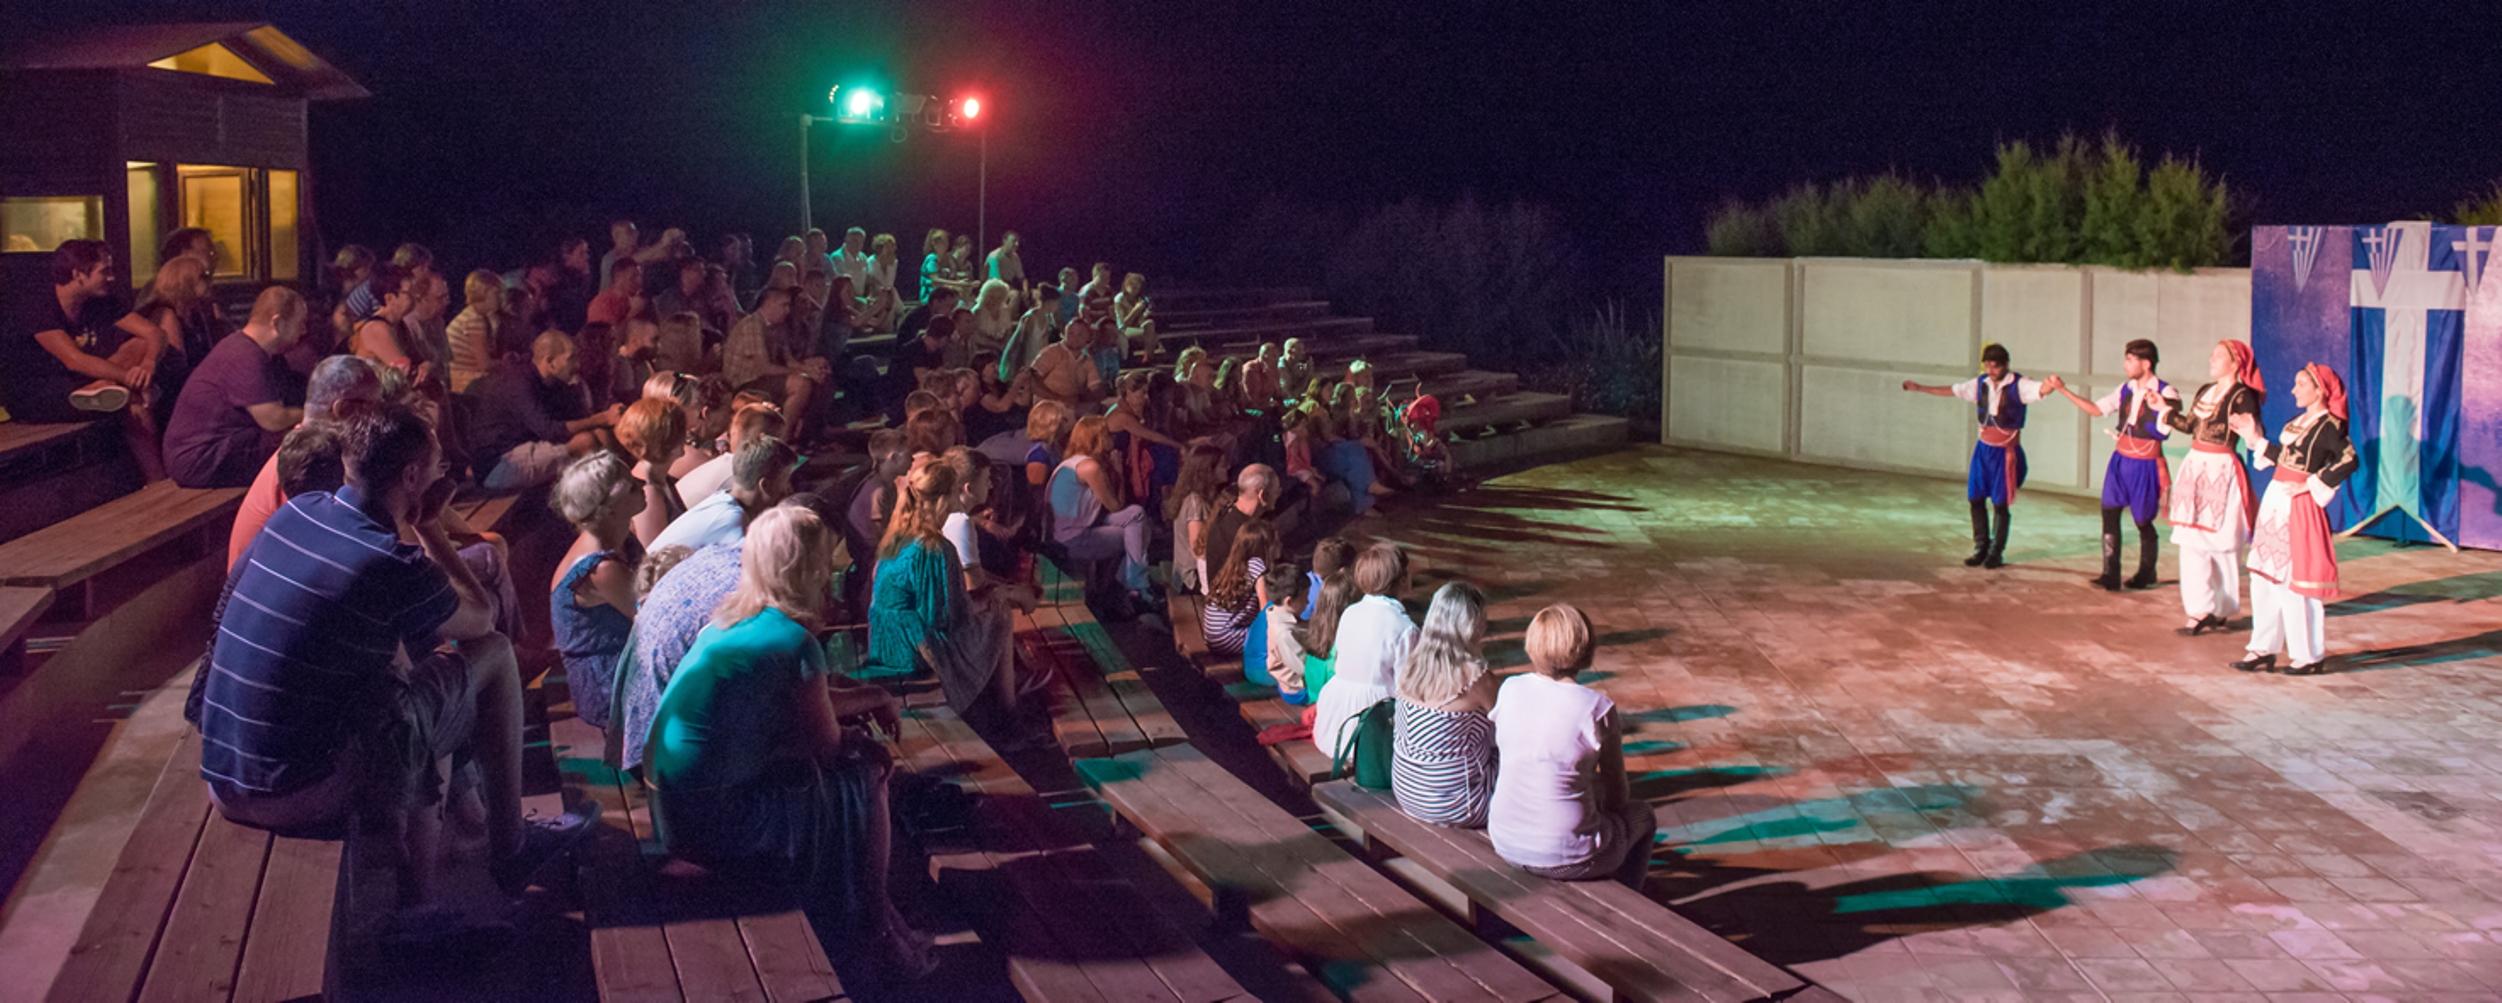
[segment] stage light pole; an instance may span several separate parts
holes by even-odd
[[[836,111],[832,118],[804,112],[800,116],[800,195],[803,216],[802,231],[814,225],[809,175],[811,130],[815,124],[885,124],[894,129],[898,143],[915,123],[927,131],[946,131],[959,128],[976,129],[979,148],[979,173],[977,203],[977,242],[988,247],[986,220],[987,188],[987,131],[981,120],[988,109],[981,95],[969,95],[957,99],[941,110],[937,100],[925,95],[896,94],[892,96],[903,109],[902,115],[888,115],[889,97],[873,88],[836,86],[828,91],[827,101]]]

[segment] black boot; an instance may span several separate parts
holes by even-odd
[[[2125,584],[2131,589],[2144,589],[2153,587],[2158,583],[2157,566],[2159,551],[2159,543],[2153,523],[2138,523],[2139,557],[2137,571]]]
[[[2107,591],[2117,591],[2121,588],[2119,547],[2120,543],[2118,509],[2106,508],[2102,510],[2103,528],[2101,535],[2102,574],[2094,580],[2094,584]]]
[[[1966,567],[1975,567],[1980,565],[1989,557],[1991,538],[1989,513],[1984,500],[1975,498],[1969,502],[1975,551],[1963,562]]]
[[[2004,566],[2004,552],[2009,539],[2011,516],[2009,508],[2003,505],[1993,506],[1994,529],[1990,543],[1982,564],[1984,568],[1995,569]]]

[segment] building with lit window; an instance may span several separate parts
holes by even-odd
[[[112,245],[126,289],[144,285],[155,271],[162,236],[186,225],[207,228],[218,246],[216,282],[228,289],[251,290],[266,282],[294,282],[317,277],[307,130],[309,102],[368,96],[357,83],[270,24],[245,22],[97,26],[49,32],[38,29],[0,43],[0,251],[12,289],[25,289],[51,249],[72,238],[103,239]]]

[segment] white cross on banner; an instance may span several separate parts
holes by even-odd
[[[2468,291],[2461,271],[2430,269],[2432,225],[2414,220],[2361,231],[2349,302],[2354,309],[2380,312],[2382,347],[2377,397],[2381,419],[2377,453],[2377,491],[2370,512],[2396,508],[2422,520],[2421,450],[2426,428],[2427,327],[2433,310],[2464,311]]]

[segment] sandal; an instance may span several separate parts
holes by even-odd
[[[2200,636],[2211,630],[2223,628],[2227,623],[2224,619],[2210,614],[2177,630],[2180,635],[2193,637]]]

